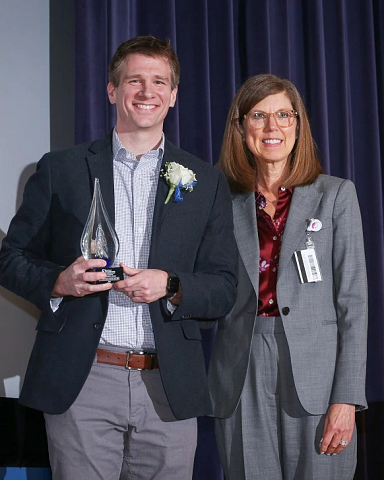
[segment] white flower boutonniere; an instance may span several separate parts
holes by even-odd
[[[176,162],[167,162],[161,172],[161,176],[163,176],[169,186],[169,191],[165,203],[166,205],[174,192],[175,192],[175,202],[180,202],[184,200],[181,194],[181,190],[186,190],[192,192],[194,187],[197,182],[195,173],[191,170],[187,168]]]

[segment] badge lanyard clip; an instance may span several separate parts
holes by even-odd
[[[309,231],[307,231],[306,234],[306,245],[307,249],[315,249],[315,245],[313,240],[311,236]]]
[[[322,226],[320,220],[314,219],[309,219],[309,223],[307,228],[305,241],[306,245],[306,249],[304,250],[294,252],[296,262],[301,283],[312,283],[322,281],[322,277],[315,249],[315,244],[311,236],[311,232],[315,232],[320,230]]]

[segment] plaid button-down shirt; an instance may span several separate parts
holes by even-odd
[[[158,181],[164,149],[164,136],[158,149],[146,153],[138,161],[133,153],[126,150],[119,138],[115,129],[113,135],[113,163],[115,207],[115,227],[120,243],[120,249],[114,265],[124,262],[128,267],[144,269],[148,267],[148,262],[150,247],[153,215]],[[149,348],[155,348],[155,344],[149,309],[149,305],[145,303],[135,303],[126,295],[111,289],[109,293],[109,305],[108,312],[100,343],[110,345],[121,346],[134,349]]]

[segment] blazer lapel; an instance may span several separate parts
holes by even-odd
[[[152,226],[151,243],[149,258],[152,260],[157,246],[157,240],[159,237],[164,218],[171,204],[171,199],[166,205],[165,202],[169,189],[168,185],[163,177],[159,176],[154,209]],[[173,161],[180,162],[180,159],[177,159],[175,154],[173,145],[165,139],[164,152],[162,160],[161,169],[164,167],[165,163]]]
[[[278,280],[282,271],[288,263],[302,238],[306,230],[308,219],[312,217],[320,201],[323,194],[316,189],[313,185],[300,187],[295,187],[286,224],[284,231],[280,255],[278,274]]]
[[[253,192],[248,194],[235,196],[233,200],[234,230],[237,246],[246,270],[256,293],[258,296],[259,280],[259,262],[260,252],[257,227],[257,223],[255,203],[255,196]]]
[[[114,191],[113,168],[113,158],[111,136],[109,135],[103,139],[96,141],[89,149],[93,154],[87,157],[87,161],[90,173],[91,183],[91,190],[93,193],[95,178],[99,178],[102,196],[108,214],[113,225],[115,225],[115,212]]]

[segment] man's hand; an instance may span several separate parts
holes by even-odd
[[[122,263],[120,265],[123,269],[124,273],[130,277],[113,284],[113,288],[118,291],[123,293],[129,297],[133,302],[142,303],[151,303],[165,296],[167,292],[166,286],[167,288],[168,275],[166,271],[154,269],[136,269],[130,268]]]
[[[97,259],[84,260],[83,256],[81,256],[58,276],[51,295],[52,298],[58,297],[62,297],[70,295],[77,297],[82,297],[86,295],[111,289],[112,287],[111,283],[106,283],[95,285],[88,283],[106,278],[106,272],[87,272],[88,269],[99,267],[105,267],[107,263],[103,260]]]
[[[337,454],[343,451],[351,440],[354,431],[355,423],[355,405],[347,404],[331,404],[326,415],[323,433],[323,439],[320,446],[320,452],[328,454]],[[340,441],[345,444],[340,444]]]

